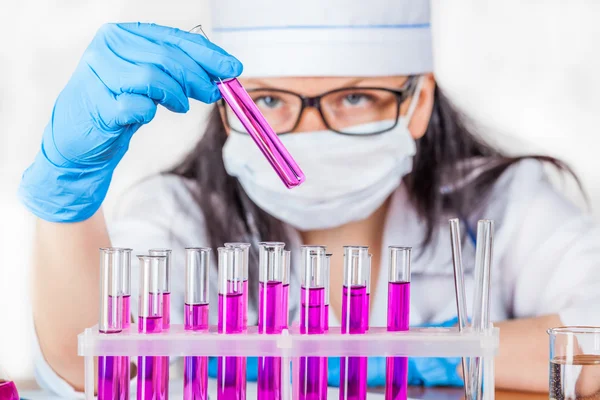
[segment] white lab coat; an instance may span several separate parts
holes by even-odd
[[[475,230],[477,218],[495,219],[495,235],[492,269],[491,316],[493,321],[531,317],[558,313],[564,325],[600,325],[600,236],[600,228],[591,217],[572,204],[549,183],[538,161],[524,161],[512,167],[497,181],[485,206],[468,224]],[[173,249],[172,292],[172,324],[183,324],[184,262],[184,247],[209,245],[203,214],[196,204],[190,190],[194,184],[179,177],[166,175],[151,178],[135,186],[121,201],[109,230],[113,246],[134,248],[133,254],[143,254],[156,247]],[[393,195],[384,229],[382,265],[377,285],[371,292],[372,310],[370,318],[370,326],[385,326],[387,305],[387,246],[400,245],[413,247],[410,318],[411,325],[448,320],[456,315],[456,307],[447,219],[440,221],[434,243],[425,248],[421,246],[424,233],[424,224],[408,201],[405,189],[402,185]],[[286,247],[292,250],[292,273],[290,297],[291,321],[297,319],[299,280],[299,235],[291,229],[293,241]],[[463,253],[469,314],[472,310],[474,246],[468,239],[463,245]],[[38,377],[43,383],[63,393],[73,395],[72,391],[47,365],[40,357],[37,367]],[[138,288],[138,264],[135,258],[132,262],[132,312],[136,315]],[[216,265],[211,271],[210,303],[217,305]],[[249,305],[249,323],[256,323],[256,306]],[[216,324],[216,307],[212,306],[210,314],[211,323]],[[336,325],[337,319],[331,314],[330,325]]]

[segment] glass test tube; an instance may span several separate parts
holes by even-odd
[[[247,289],[247,260],[244,249],[240,247],[224,247],[218,249],[218,268],[219,310],[218,329],[219,333],[232,334],[237,334],[245,332],[247,326],[244,320],[246,313],[245,293]],[[217,390],[217,400],[246,400],[246,357],[218,357]]]
[[[230,242],[224,244],[225,248],[241,249],[243,257],[242,265],[246,268],[242,271],[243,287],[243,304],[244,302],[243,311],[243,320],[244,326],[248,326],[248,319],[247,315],[248,305],[248,279],[249,251],[251,246],[249,243],[241,242]]]
[[[282,143],[278,136],[268,123],[250,96],[236,78],[223,81],[220,79],[215,82],[223,98],[244,127],[287,188],[292,188],[297,186],[304,182],[305,178],[304,174]],[[200,25],[193,28],[190,32],[201,34],[207,38]]]
[[[163,282],[162,275],[166,267],[166,256],[160,256],[138,255],[140,266],[138,325],[138,333],[149,334],[159,333],[163,331],[163,298],[161,289]],[[165,400],[168,392],[168,380],[165,380],[164,357],[156,356],[138,356],[137,400]]]
[[[196,331],[208,331],[209,325],[209,288],[210,248],[186,248],[186,257],[185,272],[186,280],[184,306],[184,324],[185,330]],[[190,356],[184,358],[184,400],[208,400],[208,357]]]
[[[284,270],[284,274],[282,279],[283,283],[282,290],[282,308],[281,306],[282,315],[281,319],[282,323],[282,328],[286,330],[289,326],[289,296],[290,274],[291,252],[288,250],[284,250],[282,256],[282,262]]]
[[[342,317],[341,334],[363,334],[367,332],[369,324],[369,305],[371,256],[368,252],[368,247],[362,246],[344,246],[344,277],[342,299]],[[341,357],[340,362],[340,400],[365,400],[367,385],[367,357]]]
[[[325,287],[325,309],[324,313],[325,319],[325,330],[328,331],[329,329],[329,313],[330,291],[330,281],[331,261],[332,253],[326,254]]]
[[[327,330],[327,323],[329,296],[329,267],[328,258],[325,246],[301,246],[302,266],[301,295],[300,334],[324,334]],[[327,400],[327,375],[328,361],[327,357],[300,357],[299,400]]]
[[[389,246],[389,253],[388,299],[387,322],[387,331],[407,331],[409,327],[410,289],[410,271],[411,251],[411,247],[405,247]],[[386,387],[385,396],[386,400],[407,400],[408,357],[388,357],[386,361]]]
[[[131,257],[132,249],[126,248],[121,248],[122,253],[121,266],[121,286],[120,299],[122,303],[122,327],[124,331],[129,330],[131,323]],[[121,356],[121,369],[120,376],[121,380],[120,385],[123,387],[122,392],[124,396],[119,400],[129,400],[129,389],[131,376],[130,365],[130,358],[127,356]]]
[[[149,254],[153,256],[163,256],[167,258],[162,272],[161,273],[161,287],[163,302],[163,316],[162,314],[163,331],[168,331],[170,328],[170,312],[171,308],[170,304],[171,288],[170,282],[171,280],[172,262],[171,264],[172,256],[172,251],[169,249],[150,249]],[[163,385],[168,387],[169,377],[169,357],[160,357],[164,364],[162,368],[164,372],[162,376],[165,380]],[[165,397],[168,399],[168,392]]]
[[[121,282],[122,252],[117,249],[109,248],[104,248],[100,250],[100,295],[99,332],[106,334],[118,333],[122,331],[122,303],[120,295],[121,287]],[[98,400],[115,400],[123,398],[129,386],[122,388],[122,383],[121,374],[122,360],[120,356],[98,356]]]
[[[289,285],[289,274],[285,270],[287,264],[284,253],[284,243],[278,242],[261,242],[259,246],[259,289],[258,330],[259,334],[280,334],[285,327],[284,315],[287,314],[287,310],[282,310],[285,306],[284,295],[284,285]],[[282,396],[281,376],[282,372],[281,365],[281,357],[258,357],[258,400],[279,400]]]

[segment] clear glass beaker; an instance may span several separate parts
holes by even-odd
[[[600,399],[600,327],[560,327],[547,330],[550,340],[549,387],[549,398],[555,400],[567,400]]]

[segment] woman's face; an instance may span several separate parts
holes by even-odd
[[[348,88],[380,88],[398,91],[406,87],[409,78],[405,76],[386,77],[339,77],[257,78],[240,78],[240,82],[247,89],[276,131],[282,130],[297,133],[324,130],[328,129],[319,111],[313,107],[305,108],[298,118],[301,101],[295,94],[310,97],[322,95],[328,92]],[[380,91],[342,90],[324,97],[321,102],[321,108],[330,125],[340,124],[331,128],[343,131],[345,119],[351,126],[354,119],[356,124],[396,118],[397,98],[390,92]],[[423,83],[417,106],[410,121],[409,129],[413,138],[418,139],[424,135],[430,118],[433,102],[435,82],[432,73],[424,76]],[[406,114],[411,98],[409,97],[400,104],[400,115]],[[368,112],[369,107],[379,109],[379,115],[372,110],[373,114],[368,116],[369,120],[360,120],[361,115]],[[221,115],[225,119],[225,112],[221,108]],[[294,93],[292,95],[277,90]],[[229,126],[226,122],[227,130],[229,134]],[[276,128],[274,124],[279,125],[280,129]]]

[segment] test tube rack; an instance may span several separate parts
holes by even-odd
[[[139,334],[134,323],[129,330],[121,333],[108,335],[99,333],[97,326],[87,329],[78,336],[78,355],[85,357],[85,399],[94,400],[94,356],[168,356],[172,357],[201,356],[281,357],[285,365],[292,363],[292,376],[299,376],[299,357],[387,356],[402,357],[454,357],[481,358],[483,365],[483,400],[494,400],[494,359],[499,346],[499,329],[493,327],[481,333],[467,329],[461,333],[455,328],[415,328],[402,332],[387,332],[386,328],[370,328],[366,334],[355,335],[341,334],[339,327],[331,327],[327,333],[318,335],[302,335],[296,326],[274,335],[258,334],[256,327],[249,327],[246,333],[233,335],[219,334],[216,326],[211,326],[208,332],[195,332],[185,331],[182,325],[172,325],[170,331],[151,335]],[[283,400],[297,400],[297,381],[290,378],[289,368],[282,368]]]

